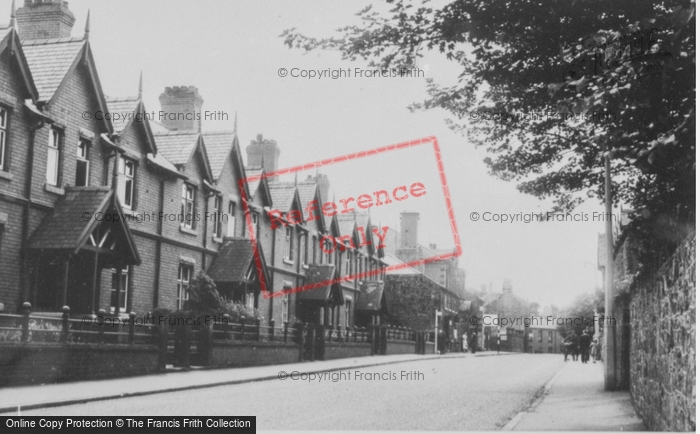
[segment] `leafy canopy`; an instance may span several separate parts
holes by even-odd
[[[460,66],[461,74],[450,84],[427,79],[427,100],[413,104],[411,110],[441,108],[450,112],[449,126],[489,153],[485,161],[491,174],[504,180],[517,182],[519,191],[544,199],[553,199],[555,211],[570,211],[587,198],[604,198],[604,155],[611,156],[615,203],[624,203],[635,209],[633,228],[648,240],[650,250],[658,251],[695,226],[695,19],[693,2],[676,0],[640,0],[632,2],[593,0],[457,0],[440,7],[431,7],[431,2],[389,1],[390,13],[379,13],[369,6],[358,13],[360,24],[342,27],[334,37],[317,39],[289,29],[282,36],[287,46],[308,51],[317,49],[338,50],[348,60],[362,59],[377,68],[412,68],[426,51],[437,51]]]

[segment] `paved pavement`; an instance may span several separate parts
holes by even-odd
[[[498,356],[460,355],[429,359],[425,357],[388,365],[346,368],[306,381],[300,377],[231,385],[92,402],[82,404],[22,411],[22,416],[62,416],[66,417],[115,415],[126,416],[151,416],[194,415],[206,417],[241,415],[255,415],[257,430],[296,430],[307,432],[311,430],[390,431],[452,431],[497,430],[517,414],[564,364],[562,356],[542,354],[510,354]],[[321,363],[308,363],[294,368],[305,371]],[[283,368],[274,365],[275,375]],[[382,360],[377,357],[363,359]]]
[[[464,357],[459,353],[440,355],[416,355],[412,354],[363,357],[256,367],[196,370],[123,378],[66,383],[3,388],[0,394],[0,413],[16,412],[23,409],[39,408],[131,396],[136,396],[214,386],[275,379],[280,371],[293,372],[291,371],[316,372],[397,363],[413,360],[425,360],[449,357]],[[496,352],[483,352],[475,355],[479,357],[492,355]]]
[[[607,392],[603,390],[603,363],[584,363],[568,361],[566,365],[547,386],[547,390],[542,398],[538,400],[526,411],[518,414],[504,429],[512,429],[518,431],[645,431],[645,427],[632,406],[629,391]]]

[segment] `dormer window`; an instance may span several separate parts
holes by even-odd
[[[135,205],[134,198],[135,175],[136,171],[135,162],[120,156],[118,164],[118,196],[123,207],[129,209],[133,209]]]
[[[181,212],[183,217],[182,226],[188,229],[195,229],[195,190],[194,186],[184,183],[183,184],[182,189]]]
[[[77,147],[76,172],[75,186],[88,186],[89,184],[90,163],[89,160],[89,143],[84,140],[80,140]]]
[[[54,128],[50,128],[49,137],[46,172],[46,183],[53,186],[58,186],[60,178],[59,173],[59,167],[61,147],[62,137],[62,132]]]
[[[292,227],[286,226],[285,229],[285,242],[284,259],[288,261],[293,261],[293,231]]]
[[[7,127],[8,117],[8,113],[6,109],[0,107],[0,171],[7,171],[6,156]]]

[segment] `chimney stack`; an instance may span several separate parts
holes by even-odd
[[[166,128],[173,130],[193,130],[197,131],[201,130],[201,109],[203,102],[203,98],[199,95],[197,87],[191,86],[175,86],[173,87],[166,87],[164,93],[160,95],[159,99],[162,113],[159,115],[159,119]]]
[[[512,293],[512,284],[510,280],[511,279],[504,279],[503,286],[503,293]]]
[[[417,239],[417,231],[418,227],[419,213],[413,212],[401,212],[401,248],[404,249],[417,248],[418,244]]]
[[[68,8],[68,2],[60,0],[25,0],[24,6],[16,11],[16,18],[18,30],[21,40],[49,39],[70,37],[75,18],[73,14]]]
[[[246,148],[247,158],[247,168],[253,169],[262,167],[268,174],[277,170],[278,168],[278,159],[281,152],[275,140],[263,139],[262,134],[258,134],[256,140],[251,140],[251,144]],[[267,178],[272,182],[277,181],[277,176]]]

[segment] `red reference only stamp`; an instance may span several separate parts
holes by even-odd
[[[462,250],[437,137],[433,136],[322,160],[302,165],[249,176],[239,181],[239,188],[246,217],[246,221],[253,251],[256,271],[263,297],[268,298],[319,288],[355,279],[365,279],[376,274],[413,267],[423,264],[461,256]],[[362,159],[393,151],[431,144],[436,161],[439,178],[453,241],[455,245],[452,252],[434,255],[435,256],[361,272],[302,285],[281,291],[270,291],[257,238],[257,228],[258,222],[253,220],[245,185],[259,185],[261,180],[318,168],[344,162]],[[279,228],[284,228],[322,219],[329,221],[335,217],[363,211],[375,206],[377,207],[419,198],[429,193],[424,182],[416,181],[367,193],[321,203],[315,198],[301,204],[303,209],[280,210],[273,202],[273,208],[265,207],[265,215],[260,223],[264,225],[265,217],[269,220],[270,228],[273,232]],[[331,254],[337,249],[343,251],[349,248],[359,248],[374,242],[377,249],[386,248],[385,241],[389,230],[388,226],[366,228],[359,225],[356,234],[342,234],[335,236],[327,233],[317,238],[318,247],[324,254]],[[372,235],[376,236],[376,241],[369,239]]]

